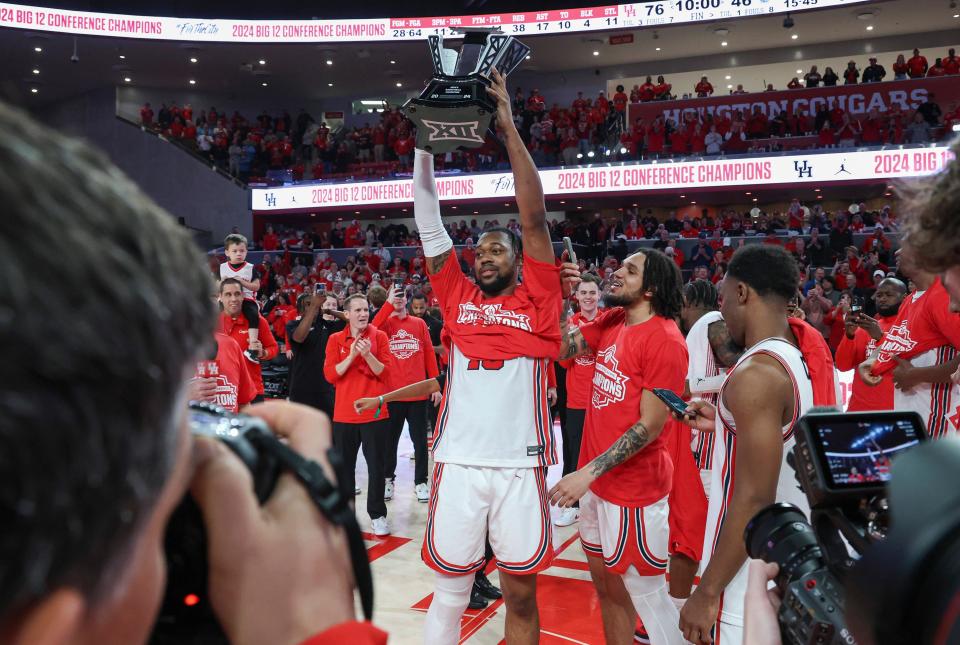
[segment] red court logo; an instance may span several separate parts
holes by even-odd
[[[616,356],[616,346],[615,344],[596,354],[596,359],[593,386],[592,405],[598,409],[624,400],[626,391],[626,383],[630,380],[618,369],[618,360]]]
[[[389,339],[389,348],[391,353],[399,359],[407,359],[420,351],[420,340],[402,328]]]

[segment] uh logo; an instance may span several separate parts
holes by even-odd
[[[813,166],[809,164],[808,160],[803,160],[802,163],[799,161],[794,161],[794,169],[797,174],[798,178],[812,178],[812,174]]]

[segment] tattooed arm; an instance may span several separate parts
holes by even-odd
[[[561,342],[559,354],[556,360],[567,360],[579,355],[590,352],[590,348],[580,329],[577,325],[571,325],[569,321],[572,311],[565,305],[561,308],[560,321],[560,330]]]
[[[730,337],[725,321],[718,320],[708,325],[708,340],[716,358],[720,366],[728,368],[733,367],[742,355],[745,350],[738,346]]]
[[[634,456],[658,437],[669,417],[669,410],[650,390],[644,390],[641,397],[640,414],[641,419],[626,430],[609,448],[583,467],[560,480],[548,493],[551,504],[566,507],[572,506],[586,493],[593,481]]]

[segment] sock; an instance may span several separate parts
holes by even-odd
[[[683,637],[679,629],[679,612],[676,606],[671,602],[664,576],[640,576],[632,566],[622,577],[635,609],[640,617],[653,645],[685,645]]]
[[[457,645],[460,638],[460,620],[469,603],[472,588],[475,579],[475,575],[453,576],[436,573],[435,578],[436,583],[433,598],[426,617],[424,629],[424,645]]]

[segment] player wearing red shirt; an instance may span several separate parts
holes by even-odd
[[[379,395],[387,391],[385,369],[390,360],[387,335],[369,323],[369,305],[364,295],[354,294],[345,300],[344,307],[348,325],[343,330],[331,335],[327,343],[324,365],[324,376],[336,389],[333,420],[333,444],[343,460],[341,489],[351,495],[355,488],[355,471],[358,451],[362,447],[369,474],[367,509],[375,535],[386,535],[390,533],[384,496],[383,451],[389,427],[387,410],[367,411],[359,413],[354,410],[353,400],[371,394]]]
[[[279,352],[279,347],[266,320],[258,314],[258,337],[255,341],[249,337],[250,325],[242,311],[244,299],[243,290],[238,280],[230,277],[221,281],[219,291],[219,300],[222,306],[222,311],[220,317],[219,330],[236,341],[244,352],[251,351],[260,362],[274,359]],[[263,399],[264,390],[260,363],[251,363],[248,368],[257,390],[255,402]]]
[[[393,284],[386,301],[374,318],[373,324],[387,335],[392,362],[387,374],[386,390],[393,391],[438,375],[437,361],[426,323],[420,318],[410,315],[407,309],[407,300],[405,291]],[[386,480],[385,499],[391,499],[393,495],[398,446],[405,420],[415,452],[415,494],[419,502],[426,503],[429,499],[427,480],[428,463],[426,413],[427,398],[435,405],[439,403],[440,395],[438,391],[429,397],[419,397],[389,403],[390,429],[385,445],[384,462],[384,475]]]
[[[679,315],[682,301],[680,271],[666,255],[650,248],[626,258],[604,294],[604,302],[611,307],[588,325],[570,330],[562,343],[560,357],[565,360],[592,349],[596,356],[590,407],[587,412],[578,470],[564,477],[549,492],[551,503],[565,508],[581,501],[580,537],[597,590],[614,589],[621,578],[630,598],[600,596],[607,643],[629,642],[633,633],[634,615],[638,614],[653,642],[682,645],[683,639],[678,627],[679,614],[668,594],[664,575],[668,564],[670,532],[668,498],[672,486],[674,465],[667,447],[674,429],[667,407],[652,393],[656,387],[682,392],[687,369],[687,348],[674,318]]]
[[[874,295],[878,315],[875,319],[859,313],[851,313],[847,318],[844,335],[835,353],[836,366],[840,371],[854,370],[873,353],[879,341],[896,320],[898,310],[906,294],[906,286],[897,278],[886,278],[879,284]],[[872,387],[867,385],[860,374],[856,373],[853,378],[851,397],[846,411],[885,410],[894,409],[894,384],[891,374],[886,374],[879,385]]]
[[[199,387],[204,395],[196,400],[205,400],[232,412],[237,413],[241,407],[251,403],[257,394],[256,386],[250,376],[246,361],[238,344],[234,339],[220,332],[214,334],[217,345],[217,351],[214,361],[198,361],[196,378],[204,382]]]
[[[926,75],[928,68],[928,62],[926,58],[920,54],[919,49],[913,49],[913,55],[907,62],[907,71],[910,78],[922,78]]]
[[[579,457],[586,412],[589,407],[590,395],[594,373],[594,356],[592,352],[586,352],[573,358],[561,361],[561,366],[566,369],[566,423],[563,427],[563,463],[562,474],[566,476],[576,470]],[[591,274],[585,274],[579,284],[574,296],[578,302],[580,310],[569,321],[570,325],[584,326],[594,320],[598,314],[599,295],[599,280]],[[578,516],[579,501],[572,507],[563,509],[554,522],[557,526],[567,526],[575,522]]]
[[[546,467],[557,462],[547,399],[547,370],[559,347],[560,281],[553,251],[539,175],[514,124],[504,77],[493,69],[489,94],[497,102],[497,125],[502,131],[514,178],[517,205],[523,230],[523,284],[517,283],[521,254],[519,238],[508,229],[493,228],[480,236],[476,248],[476,285],[462,274],[449,236],[442,222],[431,154],[417,149],[414,167],[414,213],[432,284],[441,305],[446,330],[451,340],[448,376],[434,440],[435,468],[422,558],[437,573],[435,591],[426,619],[424,640],[432,645],[453,645],[459,641],[460,619],[469,601],[474,572],[484,565],[484,539],[488,536],[497,560],[507,611],[507,640],[513,643],[536,643],[539,637],[535,573],[549,566],[553,555],[549,508],[546,501]]]

